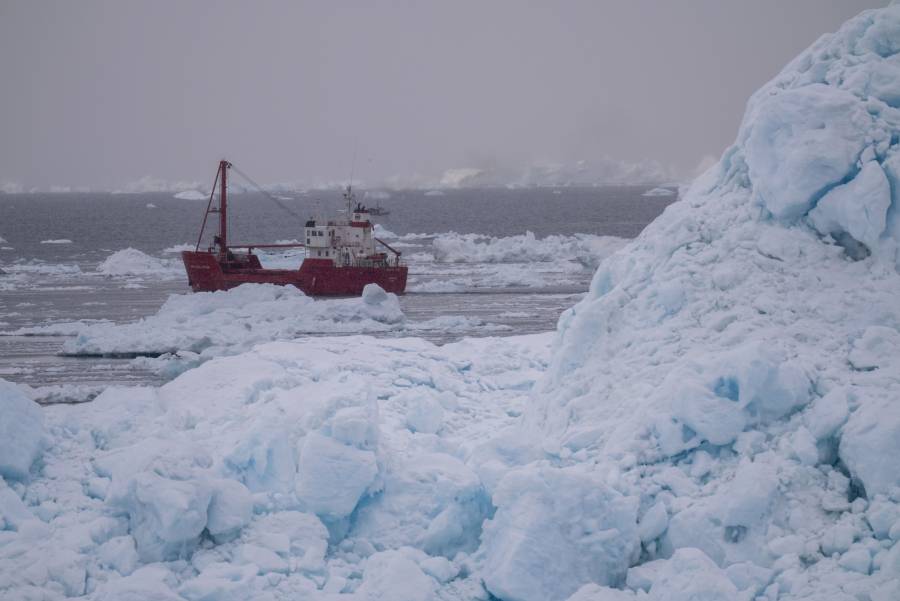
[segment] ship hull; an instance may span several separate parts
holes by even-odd
[[[247,283],[265,283],[279,285],[293,285],[309,296],[360,296],[366,284],[375,283],[388,292],[404,294],[407,278],[407,269],[405,265],[380,267],[336,266],[331,260],[306,258],[298,270],[264,269],[254,255],[243,255],[241,260],[222,265],[214,253],[205,252],[183,251],[182,257],[187,273],[190,286],[194,292],[225,290]]]

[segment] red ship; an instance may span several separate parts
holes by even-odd
[[[404,293],[407,280],[407,266],[401,262],[401,253],[374,236],[373,226],[367,208],[354,201],[352,189],[349,185],[344,195],[347,202],[347,218],[323,221],[309,220],[304,224],[305,244],[229,244],[227,222],[227,176],[232,164],[224,160],[220,162],[195,249],[181,253],[192,291],[212,291],[229,289],[245,283],[265,283],[296,286],[306,294],[313,296],[359,296],[367,284],[377,284],[386,291],[398,294]],[[297,270],[264,268],[253,249],[305,248],[305,257]],[[219,232],[206,250],[199,250],[209,214],[218,214]],[[218,207],[213,205],[217,184],[219,195]],[[385,249],[380,252],[376,245]]]

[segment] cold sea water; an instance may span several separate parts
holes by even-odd
[[[444,317],[447,325],[416,333],[440,344],[467,336],[524,334],[554,329],[560,312],[574,304],[587,289],[597,264],[637,234],[677,197],[644,195],[649,186],[609,186],[587,188],[361,192],[360,201],[390,211],[376,218],[378,236],[402,252],[409,267],[409,286],[400,303],[407,320],[415,323]],[[112,194],[43,194],[0,194],[0,377],[36,387],[79,386],[87,388],[118,384],[158,383],[165,378],[129,357],[61,357],[61,346],[81,325],[103,320],[122,324],[155,313],[170,294],[191,294],[177,252],[195,243],[207,201],[177,199],[170,193]],[[235,244],[300,240],[305,217],[335,215],[343,204],[337,190],[276,194],[286,211],[261,193],[232,194],[229,205],[230,240]],[[114,253],[130,247],[148,255],[138,270],[115,263]],[[295,250],[265,255],[264,266],[298,266],[302,257]],[[62,393],[45,395],[47,401],[68,399]],[[411,335],[404,331],[377,333],[381,336]]]

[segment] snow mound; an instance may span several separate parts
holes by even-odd
[[[900,473],[889,458],[900,452],[900,366],[895,355],[900,339],[900,186],[900,62],[900,4],[854,17],[835,34],[823,36],[752,97],[734,146],[633,242],[599,266],[587,297],[560,318],[552,363],[526,411],[521,438],[541,438],[543,457],[563,469],[597,473],[626,497],[640,499],[641,559],[626,575],[626,586],[655,598],[727,598],[764,596],[781,599],[891,596],[896,590],[899,548],[884,530],[900,507]],[[534,545],[552,545],[553,536],[544,533]],[[548,557],[543,570],[564,568]],[[525,568],[511,582],[526,578]]]
[[[668,188],[661,187],[657,187],[646,191],[641,196],[647,197],[668,196],[672,196],[676,194],[675,190]]]
[[[292,286],[259,285],[248,284],[226,291],[170,296],[157,313],[134,323],[118,325],[104,323],[84,325],[75,339],[66,342],[63,351],[68,354],[111,355],[152,355],[190,351],[208,357],[244,351],[259,343],[273,340],[294,338],[308,333],[382,331],[401,326],[405,320],[397,298],[374,285],[366,286],[362,298],[316,301]]]
[[[72,244],[72,240],[68,239],[47,239],[49,240],[44,240],[39,243],[44,244],[55,244],[59,245],[66,244]]]
[[[109,256],[97,267],[97,271],[106,276],[157,276],[161,275],[170,276],[182,272],[174,261],[155,258],[134,248],[127,248],[116,252]]]
[[[173,195],[175,199],[186,200],[207,200],[209,195],[199,191],[191,189],[192,190],[185,190],[177,193]]]
[[[43,446],[44,432],[43,417],[40,407],[33,401],[16,385],[0,378],[0,443],[0,476],[12,480],[20,480],[27,479],[31,467],[40,456]]]

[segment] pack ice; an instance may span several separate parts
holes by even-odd
[[[506,601],[809,599],[887,601],[900,596],[900,302],[900,5],[863,13],[815,43],[751,98],[735,144],[637,239],[600,265],[585,299],[562,315],[556,334],[465,340],[440,347],[416,338],[331,337],[266,343],[208,361],[159,388],[109,388],[90,404],[37,408],[12,384],[0,386],[2,432],[15,434],[0,441],[0,595],[17,599],[163,599],[167,600],[296,599],[354,600],[499,599]],[[179,329],[177,319],[158,328]]]

